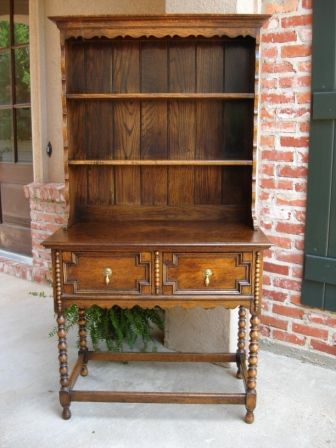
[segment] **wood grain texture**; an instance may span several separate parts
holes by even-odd
[[[114,157],[117,159],[140,159],[140,107],[139,103],[132,101],[126,102],[119,102],[114,105],[113,117],[114,127]],[[120,42],[115,47],[113,53],[113,78],[112,83],[114,91],[123,92],[133,92],[138,91],[140,86],[139,65],[139,42]],[[133,168],[115,168],[115,198],[116,204],[137,204],[141,202],[140,187],[140,169],[131,167]]]

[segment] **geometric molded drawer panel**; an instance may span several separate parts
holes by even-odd
[[[244,252],[240,253],[163,253],[163,294],[176,295],[182,294],[203,295],[226,295],[252,295],[252,290],[251,277],[253,257],[252,252]]]
[[[63,252],[63,268],[64,290],[65,294],[103,294],[112,295],[116,294],[120,295],[125,294],[137,295],[144,294],[151,294],[151,252],[135,253],[100,253],[80,252],[76,253],[72,252]]]

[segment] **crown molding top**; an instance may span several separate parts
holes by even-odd
[[[168,37],[205,37],[205,38],[226,36],[230,37],[247,36],[258,37],[260,26],[271,16],[258,14],[168,14],[166,15],[142,15],[136,16],[132,15],[98,16],[59,16],[49,17],[49,19],[56,23],[61,32],[64,39],[80,37],[89,39],[94,37],[119,38],[132,37],[130,38],[151,37],[159,38]]]

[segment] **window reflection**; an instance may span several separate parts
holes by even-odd
[[[0,162],[13,162],[13,143],[12,122],[12,110],[0,110]]]
[[[32,146],[31,123],[31,111],[27,108],[22,109],[18,109],[16,112],[17,141],[18,161],[21,162],[32,162]]]
[[[23,48],[19,48],[14,50],[15,58],[15,62],[16,94],[16,103],[26,103],[30,102],[30,83],[29,60],[29,50],[28,46]]]
[[[29,43],[29,0],[14,0],[14,45]]]
[[[0,48],[5,48],[9,47],[10,43],[9,19],[10,8],[9,1],[10,0],[0,0]]]
[[[0,105],[10,105],[12,100],[11,95],[11,78],[10,55],[10,51],[2,51],[0,54]]]

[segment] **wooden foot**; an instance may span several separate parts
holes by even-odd
[[[86,323],[86,314],[85,309],[81,308],[80,307],[79,312],[78,328],[79,342],[79,354],[83,354],[84,355],[83,360],[83,364],[80,373],[81,376],[84,377],[88,375],[87,361],[87,355],[88,349],[87,344]]]
[[[65,420],[69,420],[71,417],[71,412],[69,406],[65,406],[63,407],[62,418]]]
[[[243,376],[239,367],[238,366],[238,370],[236,374],[236,378],[238,379],[242,379],[243,377]]]
[[[249,411],[249,409],[246,413],[245,418],[245,422],[249,424],[252,424],[254,421],[254,415],[253,411]]]
[[[86,377],[88,374],[88,369],[86,365],[83,365],[81,369],[80,374],[82,377]]]

